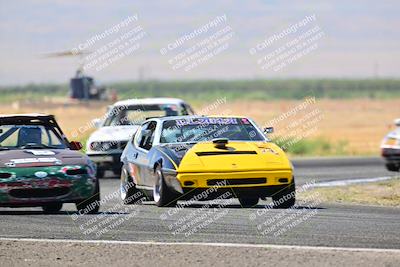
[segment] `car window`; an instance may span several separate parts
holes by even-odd
[[[181,104],[180,107],[181,105],[181,115],[189,115],[189,113],[185,104]]]
[[[22,147],[29,145],[60,148],[65,148],[63,141],[54,133],[55,129],[51,127],[47,127],[42,125],[0,125],[0,146],[9,148],[10,149],[14,149]]]
[[[114,126],[135,125],[139,125],[143,123],[146,119],[152,117],[175,116],[179,115],[178,112],[178,106],[171,104],[154,104],[152,105],[138,105],[122,106],[118,106],[109,111],[108,115],[104,123],[104,126]]]
[[[184,103],[180,106],[182,106],[182,115],[194,115],[194,112],[192,108],[187,104]]]
[[[256,126],[251,123],[251,121],[246,118],[194,118],[171,120],[165,121],[163,124],[163,128],[161,134],[160,143],[174,143],[189,142],[210,141],[216,138],[226,138],[233,141],[264,141],[265,139],[260,133]]]
[[[146,123],[142,125],[137,131],[135,135],[135,138],[134,139],[136,144],[139,146],[140,142],[142,138],[143,133],[143,129],[147,127],[148,125],[148,123]]]
[[[157,124],[155,121],[151,121],[151,122],[144,124],[141,129],[137,141],[138,139],[138,146],[143,149],[148,150],[150,150],[153,144],[155,136],[155,131]]]

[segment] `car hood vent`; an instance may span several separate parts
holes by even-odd
[[[223,155],[246,155],[257,154],[257,152],[255,151],[208,151],[204,152],[196,152],[196,155],[201,156],[206,156]]]

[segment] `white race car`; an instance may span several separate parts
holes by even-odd
[[[395,121],[396,129],[387,134],[383,140],[381,144],[381,148],[382,154],[386,162],[386,166],[389,171],[399,171],[400,167],[400,119],[396,119]]]
[[[98,128],[88,139],[86,151],[88,156],[97,164],[97,178],[103,177],[106,170],[112,170],[116,175],[120,175],[121,167],[120,156],[128,141],[138,128],[147,118],[156,117],[187,115],[194,115],[193,109],[181,99],[171,98],[148,98],[144,99],[134,99],[119,101],[109,107],[107,114],[101,119],[97,119],[93,120],[94,126]]]

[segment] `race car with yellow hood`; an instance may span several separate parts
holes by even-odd
[[[272,197],[275,207],[282,208],[291,208],[295,203],[295,184],[292,165],[283,151],[268,139],[265,134],[273,131],[272,127],[267,127],[263,133],[251,119],[244,117],[175,116],[171,117],[150,118],[143,123],[126,146],[121,156],[122,164],[120,192],[124,204],[132,204],[135,200],[135,196],[139,191],[155,201],[157,206],[175,206],[178,200],[193,200],[194,195],[196,201],[215,199],[219,195],[228,192],[225,196],[232,198],[238,198],[242,207],[251,207],[257,205],[260,199]]]

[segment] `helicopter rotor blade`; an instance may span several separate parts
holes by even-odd
[[[92,52],[86,51],[82,51],[66,50],[68,51],[64,51],[56,52],[46,53],[42,54],[42,57],[47,58],[62,57],[66,57],[81,56],[86,54],[90,54]]]

